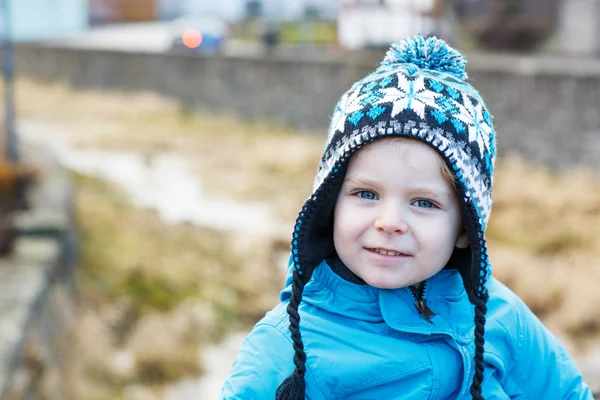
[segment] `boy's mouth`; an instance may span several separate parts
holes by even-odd
[[[412,255],[405,253],[387,249],[379,248],[366,248],[368,251],[377,253],[388,256],[398,256],[407,257]]]

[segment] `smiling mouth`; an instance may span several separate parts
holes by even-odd
[[[398,252],[393,250],[389,250],[380,248],[366,248],[368,251],[377,253],[382,255],[391,256],[398,256],[407,257],[411,255],[409,254]]]

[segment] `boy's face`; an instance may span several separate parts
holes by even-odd
[[[370,144],[357,152],[351,159],[334,211],[334,242],[337,253],[347,267],[371,286],[386,289],[394,289],[416,284],[434,275],[446,265],[455,247],[467,248],[468,244],[467,234],[462,227],[462,217],[456,191],[442,174],[439,154],[428,145],[414,140],[389,141],[393,139],[381,139]]]

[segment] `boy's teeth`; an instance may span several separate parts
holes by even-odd
[[[394,251],[389,251],[382,249],[371,249],[374,251],[384,255],[397,256],[401,255],[402,254]]]

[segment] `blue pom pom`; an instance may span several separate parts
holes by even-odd
[[[445,41],[434,36],[425,39],[420,35],[415,35],[391,46],[381,64],[386,67],[393,67],[399,64],[412,64],[421,68],[448,73],[462,80],[466,80],[468,76],[465,69],[466,61],[458,51],[448,45]]]

